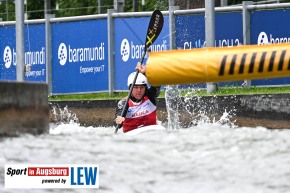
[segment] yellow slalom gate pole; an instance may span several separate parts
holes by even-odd
[[[290,43],[283,43],[281,44],[255,45],[231,47],[213,48],[203,48],[192,50],[172,50],[160,52],[151,52],[146,65],[146,76],[150,84],[154,86],[178,84],[200,83],[211,82],[217,82],[238,80],[251,79],[257,79],[281,77],[285,77],[290,76]]]

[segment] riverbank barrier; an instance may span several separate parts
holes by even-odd
[[[48,93],[48,89],[47,84],[40,83],[14,82],[0,82],[0,136],[12,136],[17,135],[22,133],[39,134],[43,133],[48,132],[49,128],[49,118]]]
[[[176,103],[178,108],[173,110],[178,114],[179,122],[179,126],[186,128],[202,122],[209,122],[211,123],[218,122],[222,124],[234,124],[235,126],[256,127],[260,126],[272,129],[290,129],[290,94],[257,94],[253,95],[221,96],[212,96],[185,98],[177,98]],[[50,110],[49,117],[50,122],[62,122],[75,121],[85,126],[103,127],[113,126],[115,110],[118,100],[85,100],[81,101],[53,101],[49,102],[49,106]],[[164,98],[158,98],[157,103],[157,118],[166,126],[168,123],[168,116],[167,112],[166,101]]]

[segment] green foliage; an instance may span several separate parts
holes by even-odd
[[[146,10],[149,11],[155,10],[157,9],[163,11],[165,11],[169,9],[168,2],[168,0],[157,0],[155,1],[146,1]]]
[[[204,89],[188,89],[190,90],[185,89],[180,91],[180,96],[182,97],[186,96],[187,97],[208,96],[212,96],[237,95],[263,94],[271,94],[286,93],[290,93],[290,87],[258,87],[254,86],[249,89],[241,87],[232,86],[230,87],[223,87],[219,88],[217,92],[212,93],[208,95],[206,90]],[[110,96],[109,93],[105,92],[103,93],[81,94],[60,95],[56,95],[49,97],[49,101],[56,101],[77,100],[101,100],[120,99],[125,97],[128,96],[128,92],[122,92],[114,93],[114,94]],[[165,92],[164,90],[160,92],[159,98],[164,98],[165,96]]]
[[[61,17],[76,16],[87,15],[98,14],[98,1],[96,0],[81,0],[83,1],[77,0],[58,0],[59,8],[58,10],[55,10],[56,17]],[[108,1],[104,1],[111,4],[112,6],[112,0]],[[104,9],[105,5],[103,5],[102,10]]]
[[[99,14],[98,7],[98,2],[101,1],[100,13],[107,13],[107,9],[114,9],[114,0],[51,0],[51,5],[52,13],[56,15],[56,17],[60,17],[77,16],[86,15]],[[143,11],[152,11],[156,9],[163,11],[168,10],[168,4],[169,0],[145,0],[145,4],[146,5],[142,6],[142,0],[124,0],[125,3],[124,8],[124,12]],[[44,0],[27,0],[27,6],[24,8],[28,16],[28,19],[40,19],[44,18]],[[15,20],[15,7],[14,0],[0,0],[0,17],[5,21],[9,20],[11,21]],[[242,4],[242,0],[228,0],[228,5]],[[176,6],[178,2],[180,3],[187,4],[190,0],[176,0]],[[6,3],[8,1],[8,14],[9,18],[7,20]],[[290,0],[283,0],[280,2],[290,2]],[[133,4],[138,4],[134,10]],[[254,2],[258,2],[260,0],[254,0]]]
[[[56,17],[61,17],[76,16],[87,15],[98,14],[98,0],[51,0],[51,13],[56,15]],[[44,4],[44,0],[27,0],[27,4],[24,9],[28,16],[28,19],[40,19],[44,18],[45,12],[44,14],[45,9]],[[0,17],[5,21],[11,21],[15,20],[15,7],[14,0],[7,0],[8,4],[8,14],[9,18],[7,19],[6,15],[6,1],[0,1]],[[113,9],[113,4],[114,0],[101,0],[101,13],[106,13],[108,9]]]
[[[105,93],[100,93],[82,94],[78,94],[60,95],[56,95],[48,97],[49,101],[55,101],[72,100],[96,100],[113,99],[120,99],[125,97],[129,94],[126,92],[115,93],[110,96],[109,93],[105,92],[107,93],[103,92]]]
[[[250,89],[241,87],[233,86],[229,87],[220,87],[217,91],[210,94],[207,94],[207,91],[203,89],[204,90],[198,89],[193,91],[191,90],[183,90],[181,93],[182,96],[187,95],[191,91],[190,96],[211,96],[218,95],[216,96],[231,95],[241,95],[260,94],[271,94],[286,93],[290,93],[290,87],[260,87],[252,86]]]
[[[8,1],[8,9],[7,11],[6,8],[6,2],[2,2],[0,5],[0,18],[4,19],[2,20],[4,21],[13,20],[11,21],[15,20],[15,6],[14,2],[10,1]],[[7,16],[7,12],[8,10],[8,19]]]
[[[49,97],[48,100],[51,101],[57,101],[74,100],[100,100],[117,99],[121,99],[128,96],[128,92],[118,92],[114,93],[111,95],[110,96],[108,92],[104,92],[102,93],[81,94],[77,94],[61,95],[54,95]],[[164,95],[164,91],[161,91],[159,97],[164,98],[165,94]]]
[[[32,1],[27,1],[27,5],[25,9],[26,14],[27,12],[28,19],[43,19],[44,17],[44,5],[43,1],[33,1],[33,4]]]
[[[168,10],[168,0],[145,0],[145,4],[143,7],[142,2],[142,0],[125,0],[125,4],[124,9],[125,12],[134,12],[134,7],[133,9],[134,2],[138,4],[136,12],[137,11],[152,11],[156,9],[158,9],[162,11],[167,10]]]

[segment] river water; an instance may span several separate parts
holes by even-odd
[[[22,135],[18,137],[4,138],[0,139],[1,156],[0,161],[1,166],[0,185],[0,193],[26,193],[91,192],[108,193],[112,192],[121,193],[192,193],[283,193],[290,192],[290,130],[271,130],[261,127],[254,128],[236,127],[214,123],[202,123],[190,128],[171,131],[158,131],[143,133],[136,136],[126,136],[120,133],[113,135],[114,127],[83,127],[76,123],[55,124],[51,124],[49,133],[36,136],[30,135]],[[100,189],[65,189],[5,189],[3,176],[5,164],[21,164],[99,164],[100,170]]]

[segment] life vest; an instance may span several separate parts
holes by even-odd
[[[147,96],[145,96],[142,101],[138,102],[134,102],[130,99],[128,102],[128,110],[126,115],[125,120],[123,123],[123,131],[124,133],[142,126],[155,125],[157,124],[156,111],[156,106],[151,102]]]

